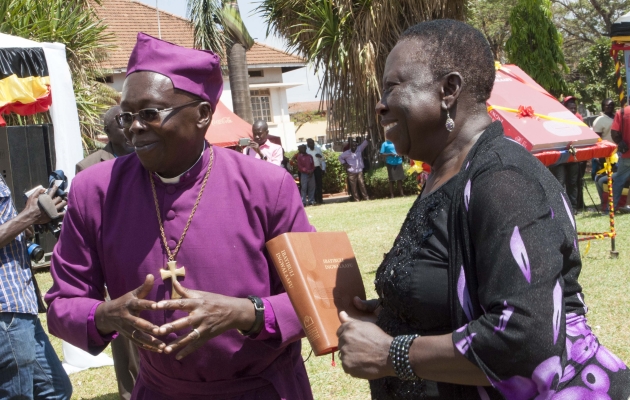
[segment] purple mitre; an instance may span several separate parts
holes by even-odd
[[[177,89],[185,91],[195,95],[210,103],[213,111],[214,111],[223,90],[223,80],[220,65],[220,57],[210,51],[185,48],[140,32],[137,37],[137,42],[130,56],[127,69],[127,76],[134,72],[141,71],[149,71],[158,73],[171,79],[173,86]]]

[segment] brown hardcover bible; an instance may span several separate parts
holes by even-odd
[[[285,233],[267,242],[266,246],[272,258],[284,286],[315,354],[319,356],[337,351],[338,343],[336,332],[341,325],[338,315],[340,311],[345,311],[351,316],[359,316],[364,313],[359,312],[353,305],[353,298],[357,296],[365,300],[365,291],[360,271],[349,240],[345,232],[313,232],[309,233]]]

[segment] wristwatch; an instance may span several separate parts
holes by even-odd
[[[263,302],[260,297],[249,295],[251,296],[246,297],[253,303],[255,311],[255,321],[251,329],[247,331],[243,331],[238,329],[239,333],[244,336],[250,336],[259,333],[262,329],[264,322],[264,315],[265,307]]]

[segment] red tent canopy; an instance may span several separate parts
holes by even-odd
[[[214,112],[212,122],[207,131],[205,136],[209,143],[222,147],[237,146],[240,138],[253,138],[252,131],[252,126],[228,109],[223,103],[219,101]]]
[[[227,108],[223,103],[219,101],[214,112],[212,122],[206,133],[205,137],[209,143],[222,147],[227,147],[238,146],[238,142],[240,138],[248,138],[253,139],[252,126]],[[268,140],[278,145],[282,145],[280,137],[268,135]]]

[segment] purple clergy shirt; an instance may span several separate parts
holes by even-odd
[[[242,298],[252,295],[260,296],[271,310],[265,312],[265,329],[255,337],[243,337],[234,329],[210,340],[194,353],[178,362],[174,354],[166,355],[140,349],[141,367],[133,398],[155,398],[254,399],[257,393],[266,393],[272,386],[282,399],[311,399],[312,395],[301,355],[302,329],[265,247],[265,242],[285,232],[314,231],[305,213],[294,181],[287,172],[269,163],[263,163],[230,150],[214,146],[214,164],[203,196],[176,259],[179,267],[186,267],[186,276],[180,280],[184,287]],[[167,256],[162,244],[148,173],[142,166],[136,154],[94,165],[74,178],[60,238],[52,256],[51,269],[54,283],[45,298],[49,305],[48,324],[51,333],[93,354],[101,352],[113,335],[102,337],[96,331],[93,319],[94,308],[103,300],[105,284],[112,300],[142,285],[147,274],[155,275],[155,284],[147,299],[157,301],[171,298],[171,281],[162,282],[159,270],[166,265]],[[210,157],[207,148],[201,160],[175,184],[164,184],[154,175],[168,246],[175,248],[197,197]],[[161,310],[141,312],[141,317],[159,326],[186,316],[186,312]],[[178,337],[173,333],[162,339],[167,343]]]

